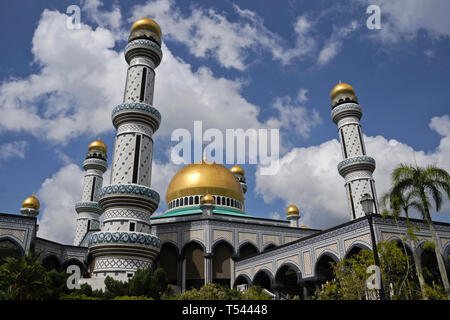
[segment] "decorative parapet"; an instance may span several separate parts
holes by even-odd
[[[104,187],[99,191],[98,198],[101,199],[107,196],[114,195],[131,195],[144,197],[149,198],[153,200],[159,205],[160,198],[159,194],[155,191],[150,188],[143,186],[137,185],[125,184],[123,185],[112,185]]]
[[[352,171],[359,170],[367,170],[372,172],[375,170],[376,164],[375,159],[369,156],[356,156],[358,157],[353,157],[345,159],[338,164],[337,168],[341,176],[345,177],[346,174]]]
[[[158,129],[161,121],[161,115],[159,111],[155,108],[149,104],[135,102],[137,103],[126,103],[120,104],[114,108],[111,115],[113,123],[116,129],[123,123],[131,121],[136,122],[141,122],[146,124],[150,126],[154,132]]]
[[[100,232],[102,231],[91,234],[88,242],[89,246],[93,245],[113,243],[135,244],[140,245],[150,246],[161,249],[161,240],[157,237],[149,234],[130,232]]]
[[[347,104],[342,104],[332,109],[331,113],[331,117],[333,121],[337,124],[339,120],[345,117],[349,117],[354,116],[358,118],[359,119],[361,119],[362,115],[362,108],[356,103],[345,103]]]
[[[148,40],[140,39],[138,40],[134,40],[128,43],[125,49],[125,58],[128,64],[129,64],[134,57],[139,56],[145,56],[151,59],[154,63],[156,68],[162,59],[163,54],[161,49],[159,45],[155,42]]]
[[[102,207],[97,203],[99,202],[79,202],[75,203],[75,209],[78,213],[83,212],[92,212],[97,213],[99,214],[103,212]]]

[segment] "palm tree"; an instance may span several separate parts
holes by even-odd
[[[442,190],[450,200],[450,176],[445,170],[432,165],[424,168],[402,164],[392,172],[392,178],[394,185],[392,193],[396,195],[403,194],[410,194],[411,200],[414,201],[414,207],[421,213],[422,217],[427,223],[429,227],[435,247],[435,252],[442,281],[448,299],[450,299],[450,291],[449,284],[444,262],[441,253],[441,244],[438,240],[436,230],[430,215],[430,209],[433,207],[429,197],[432,197],[436,211],[440,210],[443,201]]]
[[[409,208],[411,207],[415,208],[418,207],[418,203],[412,200],[415,193],[411,192],[405,195],[404,193],[395,194],[392,189],[383,195],[380,200],[380,201],[385,209],[387,207],[387,203],[389,200],[389,205],[392,211],[391,213],[395,221],[397,221],[401,214],[403,209],[406,218],[407,226],[406,238],[411,248],[415,266],[416,273],[418,278],[422,296],[424,300],[428,300],[425,289],[425,282],[422,270],[421,261],[417,251],[417,238],[415,235],[409,219]],[[405,252],[406,254],[406,249],[402,239]]]
[[[6,258],[4,263],[0,267],[0,291],[4,292],[4,298],[15,300],[32,300],[41,298],[42,294],[46,288],[45,285],[45,270],[38,259],[38,254],[27,253],[29,254],[19,258],[10,257]]]

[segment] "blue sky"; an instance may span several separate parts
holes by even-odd
[[[28,1],[0,2],[0,39],[4,45],[0,55],[0,190],[1,212],[18,214],[23,199],[35,191],[41,203],[39,236],[71,244],[76,215],[73,205],[81,196],[82,163],[89,143],[99,137],[109,146],[108,159],[111,161],[115,132],[110,119],[111,109],[121,102],[126,74],[123,50],[132,21],[145,16],[153,18],[160,24],[163,35],[163,62],[156,70],[155,105],[162,114],[163,121],[155,139],[152,185],[164,199],[167,185],[179,167],[170,163],[171,133],[176,128],[192,129],[194,120],[202,120],[204,129],[279,128],[281,135],[281,169],[275,177],[258,176],[255,165],[244,165],[249,189],[246,202],[248,213],[260,217],[284,219],[287,206],[292,202],[300,207],[303,224],[316,228],[324,228],[348,221],[349,217],[342,179],[335,168],[341,157],[336,125],[331,121],[329,92],[339,80],[349,83],[354,87],[363,109],[362,127],[368,153],[378,161],[374,176],[379,196],[389,187],[389,173],[401,162],[421,165],[434,164],[450,171],[450,23],[445,14],[450,8],[448,1],[390,0],[296,1],[176,1],[170,0],[142,1]],[[66,10],[71,4],[81,7],[81,30],[69,30],[66,26]],[[381,10],[381,30],[368,30],[366,9],[369,4],[378,4]],[[450,222],[450,205],[447,200],[434,219]],[[167,209],[162,199],[158,212]]]

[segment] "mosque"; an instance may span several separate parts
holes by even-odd
[[[79,265],[83,276],[79,283],[88,283],[94,288],[104,288],[104,280],[107,276],[126,281],[139,269],[150,267],[160,267],[164,269],[172,286],[180,291],[198,287],[212,282],[234,287],[245,285],[258,285],[275,294],[296,294],[303,298],[308,297],[322,283],[332,278],[330,263],[372,247],[372,237],[368,216],[372,216],[374,241],[399,241],[406,233],[406,223],[403,219],[396,223],[392,219],[380,217],[374,178],[375,159],[367,155],[360,124],[362,113],[355,91],[349,84],[339,83],[331,91],[331,118],[338,128],[343,160],[336,167],[344,179],[349,222],[324,230],[318,230],[301,225],[299,209],[293,204],[286,209],[286,220],[265,219],[246,211],[245,198],[247,187],[244,169],[237,165],[228,168],[220,164],[204,161],[185,166],[171,179],[166,192],[167,211],[157,216],[152,216],[160,202],[159,194],[151,188],[151,173],[153,153],[153,135],[158,129],[161,122],[161,114],[153,105],[155,70],[162,59],[160,26],[151,19],[145,18],[137,21],[132,25],[125,52],[128,68],[123,102],[112,110],[112,123],[117,131],[112,158],[110,184],[103,187],[103,174],[107,168],[107,146],[98,139],[89,145],[83,167],[85,171],[80,202],[75,203],[74,209],[78,213],[73,245],[64,245],[38,237],[37,218],[40,206],[38,199],[33,195],[25,199],[20,210],[22,215],[0,213],[0,259],[9,256],[21,256],[34,251],[41,251],[40,258],[46,268],[64,270],[70,265]],[[418,226],[419,250],[423,263],[436,267],[433,255],[422,249],[423,243],[432,239],[428,227],[420,220],[412,220],[412,225]],[[435,222],[439,248],[449,269],[450,239],[450,224]],[[362,204],[363,197],[373,205],[369,213]]]

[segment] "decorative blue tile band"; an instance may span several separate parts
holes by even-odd
[[[359,111],[362,115],[362,109],[358,104],[354,103],[345,103],[347,104],[342,104],[332,109],[331,114],[331,118],[334,118],[335,115],[343,110],[352,110]]]
[[[358,157],[354,157],[346,159],[340,162],[337,167],[339,171],[342,167],[343,167],[349,164],[358,163],[368,162],[373,164],[374,166],[375,164],[375,159],[369,156],[356,156]]]
[[[97,203],[99,202],[79,202],[75,203],[75,208],[84,207],[92,208],[100,210],[102,210],[101,206]]]
[[[113,109],[111,117],[112,116],[113,118],[115,114],[121,111],[128,110],[132,110],[148,112],[155,116],[160,122],[161,120],[161,115],[159,111],[155,108],[148,104],[142,103],[125,103],[117,106]]]
[[[99,191],[98,198],[100,198],[106,195],[115,194],[128,194],[148,197],[154,199],[158,204],[160,200],[159,194],[155,191],[147,187],[138,185],[131,185],[125,184],[127,185],[112,185],[104,187]]]
[[[161,248],[161,241],[158,237],[148,234],[129,232],[97,232],[92,234],[91,233],[88,243],[89,245],[93,245],[105,243],[123,243],[136,244],[156,247],[157,248]]]

